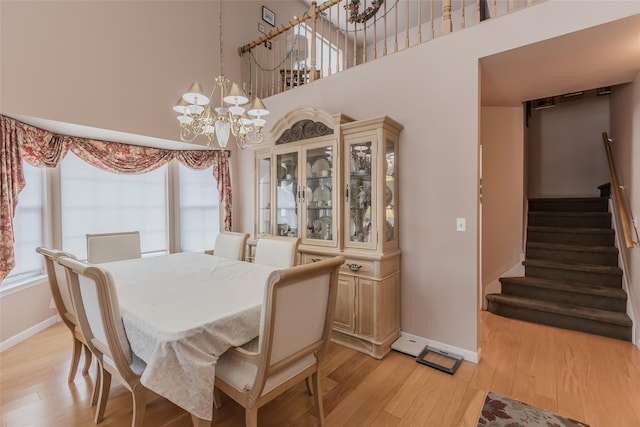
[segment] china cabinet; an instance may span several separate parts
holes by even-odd
[[[338,297],[335,313],[333,340],[381,359],[400,332],[400,251],[398,243],[398,182],[396,178],[399,134],[403,127],[388,116],[360,121],[341,114],[334,115],[309,107],[303,107],[289,113],[276,122],[271,132],[270,148],[255,151],[256,189],[255,237],[265,234],[301,236],[300,255],[302,263],[314,262],[340,254],[347,260],[340,270]]]

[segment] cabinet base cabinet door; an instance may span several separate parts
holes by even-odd
[[[358,278],[357,281],[357,288],[356,311],[357,315],[356,328],[356,334],[373,338],[375,336],[374,323],[376,308],[376,290],[378,283],[370,279]]]
[[[348,275],[340,275],[339,284],[343,293],[338,292],[338,299],[334,324],[333,341],[365,353],[375,358],[381,358],[391,350],[391,344],[398,338],[400,330],[399,305],[399,274],[395,274],[382,280],[378,280]],[[353,323],[348,324],[347,319],[355,319]]]
[[[348,332],[353,332],[355,327],[355,279],[353,276],[339,275],[337,297],[334,318],[334,327]]]

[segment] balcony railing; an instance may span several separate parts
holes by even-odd
[[[306,13],[277,27],[269,33],[237,49],[242,58],[242,80],[247,91],[256,96],[263,98],[307,84],[322,78],[420,44],[459,30],[532,6],[546,0],[355,0],[330,0],[318,5],[314,2]]]

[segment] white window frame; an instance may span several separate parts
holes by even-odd
[[[43,236],[42,241],[44,246],[53,247],[62,247],[62,223],[61,200],[61,175],[60,166],[53,168],[42,168],[42,175],[43,182],[42,191],[42,199],[43,219],[42,230]],[[168,163],[166,194],[168,199],[167,208],[167,232],[168,238],[167,247],[170,253],[181,252],[180,241],[180,227],[179,168],[176,159]],[[0,297],[41,284],[46,281],[46,274],[43,261],[41,274],[22,278],[6,278],[0,285]],[[219,211],[218,223],[221,230],[223,212]],[[217,184],[211,174],[212,186]]]

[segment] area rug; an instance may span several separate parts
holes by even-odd
[[[589,427],[588,424],[582,423],[569,418],[563,417],[543,409],[511,399],[491,391],[488,392],[477,423],[477,427]]]

